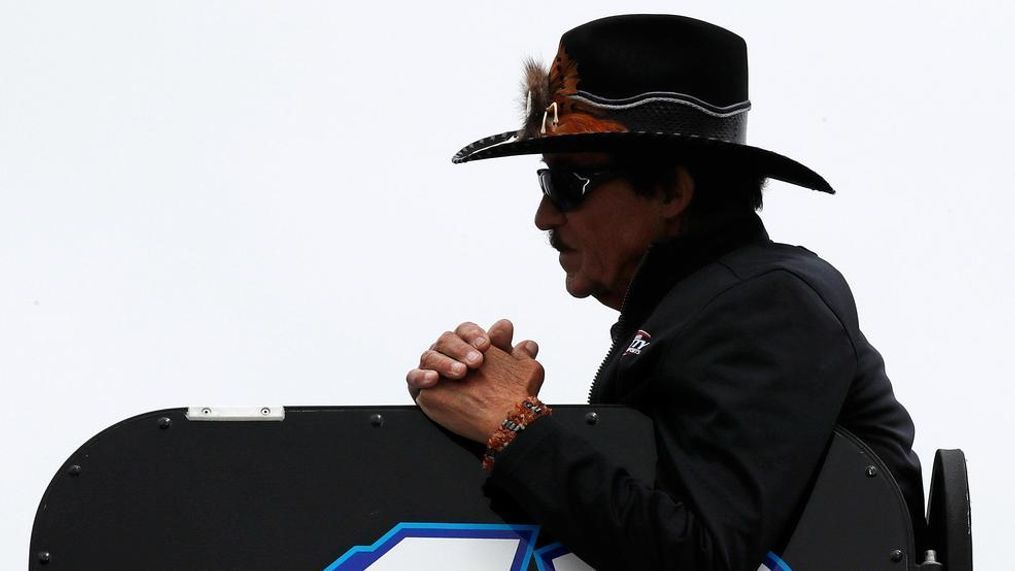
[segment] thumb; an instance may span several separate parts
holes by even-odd
[[[526,340],[518,343],[512,351],[512,355],[517,358],[524,358],[535,359],[539,350],[538,344],[534,341],[530,340]]]
[[[502,319],[493,324],[487,332],[492,345],[508,353],[512,352],[513,324],[510,320]]]

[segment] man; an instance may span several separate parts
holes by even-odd
[[[590,403],[619,403],[636,408],[653,418],[659,459],[656,482],[638,481],[553,420],[535,396],[544,378],[533,341],[512,344],[512,324],[504,319],[486,331],[469,322],[441,336],[407,375],[410,391],[426,415],[454,432],[489,446],[484,462],[494,482],[578,555],[596,567],[626,569],[755,569],[769,549],[778,549],[787,539],[837,423],[866,441],[885,461],[902,488],[918,529],[924,515],[919,461],[912,451],[913,425],[909,415],[895,399],[881,359],[859,331],[854,301],[838,271],[807,250],[771,242],[755,210],[760,207],[762,182],[769,177],[832,193],[821,176],[788,158],[744,144],[747,109],[746,48],[741,37],[710,24],[676,16],[621,16],[596,20],[565,33],[549,73],[529,65],[527,122],[522,130],[477,141],[456,155],[455,162],[526,153],[542,153],[548,168],[538,172],[544,195],[535,215],[536,227],[549,232],[573,297],[592,296],[621,314],[611,332],[614,342],[591,387]]]

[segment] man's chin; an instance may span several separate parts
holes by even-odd
[[[577,298],[588,297],[593,293],[586,288],[583,288],[580,283],[569,275],[564,277],[564,288],[571,297],[579,297]]]
[[[565,288],[570,295],[576,298],[585,298],[594,294],[593,289],[587,284],[569,274],[565,279]]]
[[[597,288],[591,283],[577,279],[570,274],[566,277],[565,284],[567,292],[572,296],[576,298],[586,298],[591,296],[604,305],[619,311],[621,309],[622,299],[609,290],[601,287]]]

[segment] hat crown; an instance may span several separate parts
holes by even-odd
[[[748,72],[746,43],[740,36],[721,27],[695,19],[676,15],[650,15],[640,14],[607,17],[583,24],[565,33],[561,38],[558,59],[561,51],[576,64],[580,80],[577,86],[579,91],[610,99],[626,99],[650,93],[676,93],[692,97],[710,105],[721,108],[748,102]]]

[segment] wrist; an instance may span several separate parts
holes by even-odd
[[[491,472],[497,456],[513,441],[516,436],[532,423],[542,417],[552,413],[552,409],[534,396],[529,396],[515,406],[514,410],[503,420],[487,441],[487,448],[483,457],[482,464],[484,471]]]

